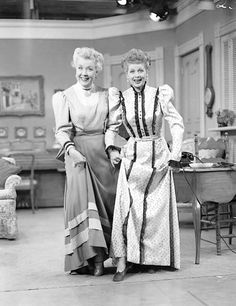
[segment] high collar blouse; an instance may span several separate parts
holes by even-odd
[[[123,121],[128,133],[132,137],[141,139],[147,137],[162,137],[162,132],[163,118],[168,122],[172,138],[172,146],[171,159],[179,160],[181,155],[181,148],[184,129],[183,120],[182,118],[175,108],[172,103],[174,100],[174,96],[172,88],[168,85],[163,85],[158,88],[150,87],[147,84],[141,92],[137,92],[132,88],[127,89],[123,94],[122,105]]]
[[[71,141],[72,134],[75,130],[76,135],[91,134],[100,134],[105,133],[105,142],[107,148],[110,145],[114,145],[115,137],[118,131],[119,126],[121,123],[121,114],[119,104],[120,99],[118,90],[114,87],[106,89],[93,85],[91,89],[85,91],[78,82],[66,90],[58,92],[53,95],[53,107],[56,124],[56,132],[55,136],[62,147],[69,141]]]

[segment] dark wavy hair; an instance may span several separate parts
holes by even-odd
[[[132,50],[128,51],[122,60],[121,65],[124,71],[127,72],[129,63],[130,64],[137,64],[142,63],[144,64],[146,69],[149,70],[151,63],[151,59],[149,55],[145,52],[140,49],[130,49]]]

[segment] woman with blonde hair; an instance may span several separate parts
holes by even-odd
[[[55,93],[53,97],[53,104],[56,126],[55,136],[61,147],[60,153],[63,153],[66,172],[66,181],[64,201],[65,213],[65,270],[74,273],[91,273],[97,276],[103,275],[103,261],[107,259],[111,233],[111,226],[114,206],[117,177],[117,170],[116,165],[120,162],[119,152],[115,145],[115,138],[120,124],[119,101],[119,91],[115,88],[104,89],[95,85],[96,76],[103,69],[103,55],[92,48],[83,47],[74,49],[72,65],[75,69],[77,82],[66,90]]]
[[[149,56],[141,50],[133,49],[126,54],[122,64],[130,87],[123,94],[122,104],[123,122],[130,137],[124,149],[124,156],[121,163],[117,187],[116,199],[113,220],[111,251],[111,255],[117,266],[117,270],[113,278],[114,281],[122,281],[125,276],[129,263],[133,263],[139,266],[169,266],[179,270],[180,265],[179,232],[176,202],[172,168],[181,156],[181,147],[184,128],[182,118],[172,104],[173,100],[173,90],[167,85],[163,85],[156,88],[147,85],[148,72],[151,62]],[[163,118],[168,122],[172,138],[172,148],[171,153],[161,132]]]

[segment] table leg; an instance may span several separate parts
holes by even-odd
[[[220,228],[220,207],[219,203],[214,204],[216,205],[216,241],[217,255],[221,255],[221,245]]]
[[[200,262],[200,250],[201,232],[201,206],[196,197],[197,187],[197,179],[196,175],[194,175],[192,183],[192,186],[194,193],[192,200],[193,218],[194,227],[195,239],[195,264],[199,264]]]
[[[200,250],[201,232],[201,223],[200,219],[201,213],[201,207],[196,198],[193,201],[193,220],[194,224],[195,242],[195,264],[199,264],[200,262]]]

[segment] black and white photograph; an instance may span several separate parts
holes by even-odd
[[[163,306],[203,305],[212,306],[230,306],[236,304],[236,32],[236,0],[0,0],[0,252],[0,306],[7,306]]]

